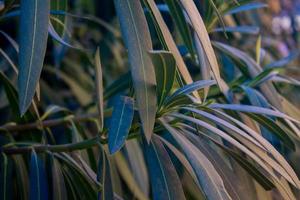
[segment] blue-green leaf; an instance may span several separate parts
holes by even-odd
[[[12,164],[10,158],[8,158],[3,152],[0,156],[0,199],[6,200],[11,199],[12,195],[11,193],[12,189]]]
[[[43,162],[38,156],[34,150],[33,149],[31,154],[30,169],[30,178],[29,176],[30,184],[30,189],[29,194],[30,200],[42,200],[40,199],[47,200],[48,198],[48,193],[47,180]]]
[[[122,34],[127,48],[128,48],[129,58],[133,83],[134,83],[135,93],[137,101],[137,105],[142,123],[143,131],[148,141],[150,141],[154,125],[156,112],[156,86],[155,73],[154,68],[149,55],[148,56],[148,51],[152,49],[152,43],[149,30],[145,16],[143,12],[142,6],[140,0],[115,0],[115,5],[118,17],[120,22]]]
[[[133,103],[134,105],[133,99],[129,97],[121,96],[116,103],[115,107],[114,108],[110,122],[109,132],[108,139],[108,144],[111,155],[112,154],[118,151],[124,144],[130,129],[134,113]]]
[[[175,167],[174,167],[168,154],[161,141],[154,135],[149,145],[146,145],[145,149],[148,166],[148,170],[149,170],[152,188],[153,199],[156,200],[184,200],[185,198],[181,183],[176,171]]]
[[[251,10],[256,9],[267,7],[267,4],[258,2],[252,2],[244,5],[238,6],[228,11],[225,15],[234,14],[241,12],[247,11]]]
[[[24,114],[30,105],[33,98],[39,80],[43,65],[47,44],[48,32],[49,16],[50,4],[50,0],[46,0],[42,1],[38,0],[21,0],[21,4],[20,29],[20,39],[19,68],[18,84],[19,88],[19,107],[22,116]]]
[[[255,35],[259,33],[260,30],[259,27],[255,26],[237,26],[231,27],[227,26],[229,27],[216,28],[212,31],[215,32],[236,32],[250,34],[255,34]]]

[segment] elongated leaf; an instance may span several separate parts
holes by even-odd
[[[20,97],[19,102],[19,106],[21,115],[23,115],[29,107],[32,100],[39,80],[43,65],[47,44],[48,30],[49,16],[50,4],[50,0],[41,1],[37,0],[21,0],[20,33],[20,51],[19,56],[20,72],[18,77],[19,95]]]
[[[177,130],[173,128],[168,124],[162,120],[161,121],[164,126],[170,133],[178,143],[181,147],[185,155],[189,161],[193,168],[200,184],[208,200],[227,199],[231,199],[225,187],[221,177],[217,172],[214,167],[208,159],[204,156],[202,152],[197,149],[191,142],[181,135]]]
[[[157,87],[158,105],[161,106],[163,102],[169,93],[172,88],[174,82],[176,69],[176,62],[171,52],[165,51],[151,51],[150,53],[155,69],[156,77]]]
[[[258,2],[252,2],[247,4],[239,6],[238,6],[232,9],[225,14],[227,15],[231,14],[235,14],[237,13],[251,10],[256,9],[267,7],[267,4],[262,3]]]
[[[122,154],[118,153],[114,155],[115,159],[115,164],[117,168],[120,175],[125,182],[127,186],[131,191],[135,197],[137,199],[142,200],[146,200],[147,198],[140,188],[141,187],[135,180],[131,171],[130,170],[124,157]]]
[[[48,199],[48,192],[47,183],[47,179],[44,167],[43,162],[38,156],[34,150],[33,149],[31,154],[30,169],[30,190],[29,194],[30,200],[35,200]]]
[[[150,177],[151,181],[153,198],[155,200],[163,200],[167,199],[172,200],[179,199],[177,200],[185,199],[184,193],[181,185],[180,180],[168,154],[161,141],[157,137],[153,136],[153,138],[149,145],[145,147],[149,173],[150,173]]]
[[[168,99],[168,101],[170,101],[181,95],[187,95],[191,93],[200,89],[206,88],[215,84],[216,84],[216,81],[212,80],[199,80],[201,81],[197,81],[191,84],[186,85],[180,88],[173,93]]]
[[[171,15],[177,26],[183,40],[183,41],[190,53],[193,58],[195,57],[195,52],[193,46],[192,40],[192,36],[187,22],[186,22],[184,14],[180,6],[177,1],[171,0],[165,0],[166,4],[167,4]]]
[[[9,157],[3,153],[2,153],[0,157],[0,191],[1,197],[0,199],[7,200],[11,199],[12,197],[12,170],[11,161]]]
[[[156,93],[155,89],[156,85],[155,74],[154,68],[148,53],[152,48],[152,44],[150,34],[147,23],[141,4],[139,0],[115,0],[115,5],[125,43],[128,50],[132,77],[136,94],[137,101],[137,105],[139,109],[139,112],[142,123],[143,131],[148,141],[150,141],[154,125],[155,120],[156,108]]]
[[[222,79],[220,75],[220,72],[216,56],[212,47],[205,25],[199,12],[194,2],[190,1],[180,0],[180,1],[188,16],[190,20],[191,24],[194,29],[197,36],[200,42],[206,57],[211,70],[213,73],[214,77],[217,82],[219,86],[221,91],[223,92],[225,96],[228,96],[228,87]]]
[[[285,118],[300,124],[300,122],[293,118],[283,113],[278,111],[260,107],[254,106],[245,105],[233,104],[212,104],[208,107],[220,109],[225,109],[242,112],[251,113],[253,113],[267,115],[282,118],[284,119]]]
[[[227,26],[227,27],[220,28],[216,28],[212,31],[217,32],[236,32],[249,34],[253,34],[255,35],[259,33],[259,27],[255,26],[241,26],[231,27]]]
[[[99,115],[99,122],[100,130],[104,129],[103,128],[104,121],[104,117],[103,110],[104,110],[103,103],[103,86],[102,69],[100,57],[100,51],[98,47],[95,56],[95,61],[96,83],[95,81],[96,87],[97,100],[97,104]]]
[[[99,161],[98,166],[97,179],[101,184],[102,182],[102,188],[101,192],[98,193],[98,200],[105,200],[114,199],[113,189],[111,177],[110,166],[109,161],[105,152],[103,149],[101,149]]]
[[[211,78],[211,71],[209,67],[207,67],[209,64],[201,43],[199,39],[195,33],[193,35],[194,40],[199,63],[200,67],[201,75],[202,80],[210,80]],[[205,88],[204,89],[204,102],[206,98],[209,90],[209,87]]]
[[[167,25],[164,20],[154,0],[147,0],[148,5],[150,10],[151,10],[155,20],[156,20],[159,35],[162,35],[163,41],[168,50],[173,53],[179,72],[183,79],[186,84],[189,84],[193,82],[192,78],[182,57],[173,38],[172,39],[172,35],[169,30]],[[192,94],[200,100],[199,96],[196,92]]]
[[[267,117],[259,115],[253,114],[248,113],[247,115],[248,115],[256,121],[261,125],[267,128],[271,133],[276,135],[287,147],[294,151],[295,151],[295,145],[293,141],[285,131],[278,125],[272,120]]]
[[[121,96],[123,97],[119,97],[118,101],[117,101],[113,111],[112,117],[110,121],[109,133],[108,140],[108,144],[111,155],[112,154],[116,152],[121,149],[121,148],[124,144],[130,129],[134,113],[133,103],[133,99],[129,97],[127,97]]]
[[[141,146],[139,144],[138,140],[127,140],[125,146],[128,163],[128,165],[131,170],[135,180],[138,185],[143,193],[147,196],[149,193],[149,178],[148,176],[146,163]]]
[[[52,167],[51,165],[52,173],[52,191],[53,199],[60,200],[68,199],[67,198],[67,191],[66,187],[65,182],[62,171],[61,166],[58,160],[56,159],[51,155]]]
[[[18,188],[16,195],[18,198],[19,199],[26,200],[28,199],[29,183],[29,179],[26,166],[23,157],[20,155],[13,155],[12,158],[14,162],[14,168],[16,172],[16,180],[17,190]]]
[[[262,70],[260,66],[256,63],[257,62],[244,52],[231,46],[218,42],[213,42],[214,46],[216,47],[227,54],[237,62],[238,62],[241,72],[248,77],[249,75],[253,78],[262,72]],[[264,95],[272,105],[276,106],[277,109],[282,110],[282,107],[278,93],[272,84],[268,82],[260,86],[260,88]],[[246,66],[246,70],[245,70],[244,66],[245,64]]]

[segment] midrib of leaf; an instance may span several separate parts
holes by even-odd
[[[129,2],[126,0],[126,2],[128,6],[130,14],[131,19],[133,23],[133,26],[135,34],[137,37],[138,42],[137,43],[139,50],[140,54],[139,55],[141,59],[142,65],[142,71],[144,80],[146,80],[146,77],[144,69],[145,66],[144,61],[142,55],[143,54],[142,49],[140,44],[140,40],[139,35],[137,31],[137,30],[134,18],[133,19],[132,9]],[[143,84],[146,95],[147,98],[145,99],[146,103],[146,119],[147,117],[146,123],[150,122],[149,121],[149,110],[148,112],[149,108],[148,95],[148,90],[145,83]]]
[[[162,172],[163,177],[167,192],[168,196],[167,194],[168,199],[170,199],[170,194],[169,189],[167,185],[166,175],[165,175],[161,162],[156,149],[154,144],[152,143],[154,142],[151,142],[153,147],[154,152],[157,158],[160,168]]]
[[[34,19],[33,32],[32,47],[30,56],[30,60],[29,67],[28,76],[26,80],[25,94],[25,98],[22,99],[22,105],[21,103],[22,107],[21,111],[22,113],[25,105],[26,107],[25,103],[27,98],[27,95],[26,95],[28,91],[29,81],[30,78],[29,77],[31,73],[32,67],[33,54],[35,50],[35,43],[36,27],[37,10],[37,3],[38,5],[37,1],[39,0],[35,0],[34,9]]]
[[[116,142],[117,141],[120,129],[120,127],[122,120],[124,112],[125,104],[127,103],[123,102],[121,114],[120,119],[118,126],[117,132],[114,142],[113,148],[115,148]]]

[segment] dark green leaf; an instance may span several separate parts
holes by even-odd
[[[58,200],[63,200],[67,199],[67,191],[66,187],[65,182],[62,171],[61,166],[58,160],[52,155],[51,156],[51,160],[52,164],[51,168],[52,172],[52,191],[53,199]]]
[[[151,51],[150,53],[155,69],[156,77],[157,87],[158,105],[161,106],[163,102],[169,93],[172,88],[174,82],[176,69],[176,62],[171,52],[165,51]]]

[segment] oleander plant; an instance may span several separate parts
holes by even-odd
[[[42,200],[47,199],[60,200],[69,199],[90,200],[95,199],[180,200],[184,199],[233,200],[270,200],[274,199],[295,200],[300,198],[300,102],[295,95],[299,90],[300,82],[290,72],[299,70],[297,58],[299,54],[296,48],[287,56],[280,56],[275,48],[277,43],[269,33],[259,30],[259,13],[268,12],[268,6],[265,1],[239,0],[0,0],[0,199]]]

